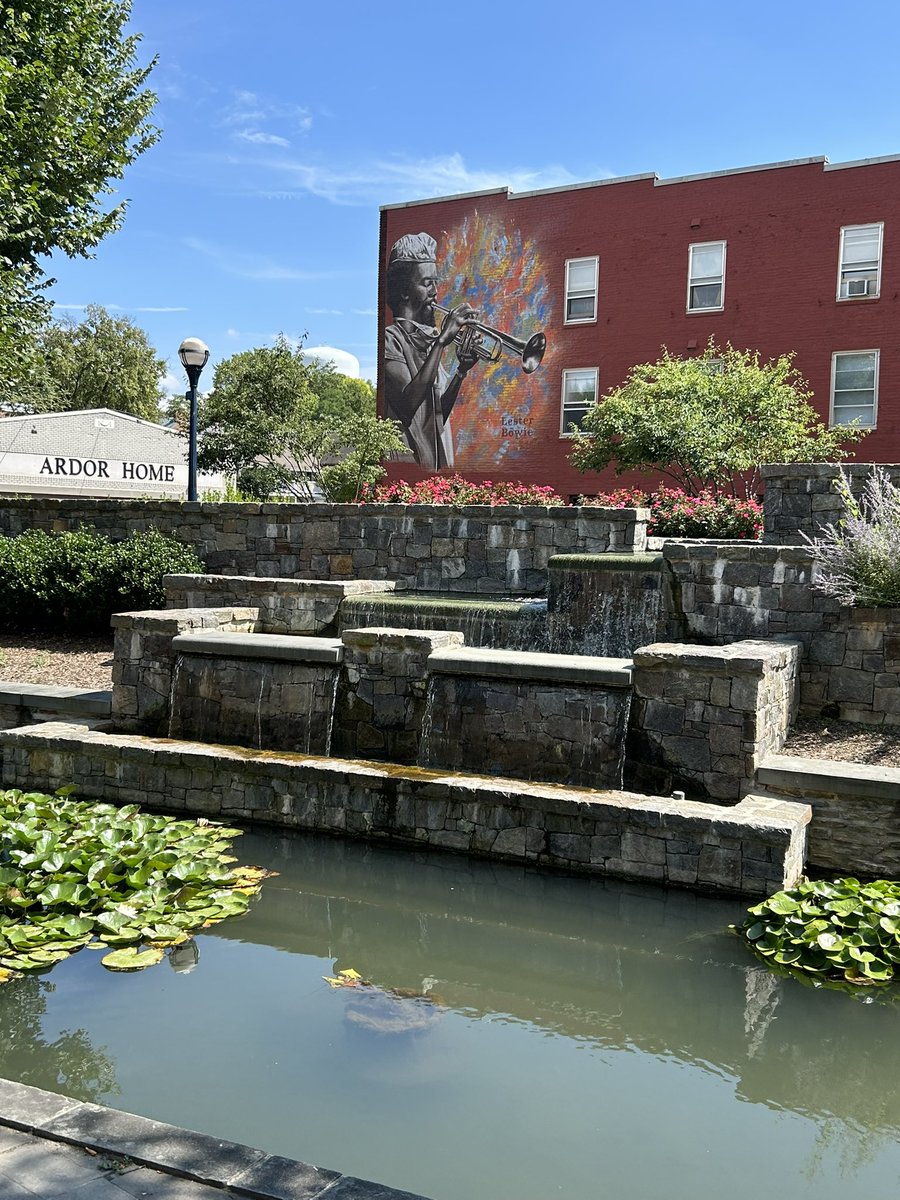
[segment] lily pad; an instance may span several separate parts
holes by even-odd
[[[157,964],[164,958],[164,951],[160,948],[150,948],[141,950],[136,947],[129,947],[117,950],[105,955],[101,960],[102,965],[112,971],[137,971]]]

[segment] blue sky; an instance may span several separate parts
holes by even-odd
[[[211,346],[211,364],[241,350],[270,343],[277,332],[337,351],[334,361],[375,380],[378,205],[498,186],[519,190],[650,171],[671,176],[823,154],[840,162],[900,152],[899,89],[900,6],[893,0],[853,4],[791,0],[603,3],[574,0],[434,4],[260,0],[134,0],[132,27],[143,35],[141,58],[159,57],[150,81],[160,97],[153,119],[163,132],[159,142],[130,168],[117,193],[131,202],[123,229],[100,245],[93,260],[53,259],[55,313],[77,317],[88,302],[132,316],[171,365],[171,390],[184,390],[176,349],[184,336],[199,336]]]

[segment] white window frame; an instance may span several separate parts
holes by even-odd
[[[687,313],[710,313],[724,310],[725,302],[725,281],[726,273],[727,241],[723,239],[699,243],[690,243],[689,248],[686,307]],[[691,292],[692,286],[699,286],[694,282],[693,269],[694,250],[706,249],[713,246],[721,246],[722,250],[721,292],[719,305],[713,306],[691,306]]]
[[[583,367],[564,369],[562,373],[561,388],[560,423],[560,437],[571,438],[576,436],[569,427],[571,423],[571,416],[567,421],[566,408],[566,386],[568,375],[592,373],[594,378],[594,403],[598,400],[599,378],[599,367]]]
[[[599,273],[599,256],[586,256],[567,260],[565,264],[564,293],[564,325],[570,325],[592,323],[597,322]],[[580,289],[574,295],[570,286],[570,269],[574,264],[592,263],[594,268],[593,297],[593,315],[568,317],[569,299],[579,298],[590,294]]]
[[[884,221],[842,226],[840,232],[836,298],[838,302],[874,299],[879,297],[880,293],[883,247]],[[844,254],[845,236],[847,232],[861,229],[878,229],[878,247],[877,251],[876,274],[873,291],[867,291],[865,295],[842,295],[843,277],[845,272],[844,261]]]
[[[864,429],[873,430],[877,428],[880,366],[880,350],[875,348],[857,349],[833,352],[832,359],[829,410],[829,427],[833,428],[840,423],[835,421],[834,413],[835,397],[836,369],[838,358],[851,354],[857,355],[864,354],[874,355],[875,363],[873,397],[872,409],[873,409],[872,421],[870,425],[861,424],[859,427]]]

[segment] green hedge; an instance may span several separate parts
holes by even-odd
[[[95,634],[109,631],[111,615],[115,612],[165,607],[162,577],[168,573],[199,573],[205,568],[192,549],[153,530],[130,535],[125,541],[114,542],[91,528],[72,532],[49,533],[34,529],[14,538],[0,536],[0,631],[45,631],[72,634]]]

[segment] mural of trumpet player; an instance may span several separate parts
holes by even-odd
[[[465,303],[445,312],[440,328],[435,327],[436,268],[436,240],[426,233],[405,235],[395,242],[389,256],[386,280],[387,300],[395,321],[384,330],[385,417],[399,422],[417,464],[435,470],[455,465],[450,416],[464,379],[478,360],[473,340],[458,350],[455,371],[450,377],[443,364],[444,354],[460,332],[473,324],[477,310]]]
[[[385,416],[400,422],[413,458],[423,468],[433,470],[470,465],[471,453],[456,454],[458,445],[469,446],[476,426],[486,435],[485,418],[505,433],[522,415],[521,411],[497,415],[491,398],[504,374],[531,374],[540,364],[547,344],[542,331],[523,341],[482,321],[478,310],[466,301],[448,307],[435,302],[439,285],[436,240],[425,232],[401,236],[391,247],[386,274],[387,301],[395,319],[384,333],[384,374]],[[454,269],[449,270],[455,286],[469,295],[491,294],[482,276],[480,289],[470,277],[470,269],[461,270],[452,249],[458,238],[448,237]],[[455,405],[464,409],[461,432],[454,438],[450,417]],[[478,386],[462,389],[466,378],[478,362],[488,369],[479,373]],[[493,230],[492,250],[503,242]],[[463,230],[462,241],[471,246],[471,240]],[[453,346],[456,365],[446,352]],[[499,374],[495,368],[508,355]]]

